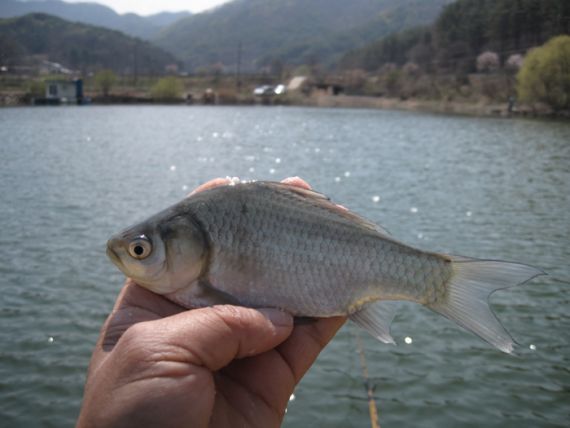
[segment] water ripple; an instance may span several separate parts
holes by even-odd
[[[411,304],[403,304],[392,330],[400,345],[392,348],[362,335],[382,426],[543,427],[567,426],[570,409],[570,325],[569,321],[570,243],[568,224],[570,209],[570,125],[562,123],[518,120],[478,119],[386,111],[283,108],[277,109],[174,107],[85,107],[0,109],[0,153],[4,161],[0,174],[0,209],[0,300],[0,410],[3,426],[72,426],[79,410],[85,372],[98,332],[122,284],[122,275],[105,260],[105,239],[117,230],[176,201],[195,186],[214,176],[236,176],[267,180],[300,175],[320,191],[387,228],[397,238],[423,248],[478,257],[520,260],[546,269],[550,275],[513,290],[497,293],[491,301],[501,320],[523,346],[517,359],[501,354],[441,317]],[[295,391],[295,400],[290,402],[284,426],[368,427],[368,410],[352,327],[344,327]],[[404,337],[414,340],[407,346]]]

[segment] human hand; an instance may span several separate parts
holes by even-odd
[[[82,408],[77,427],[184,427],[232,427],[237,426],[260,427],[275,427],[281,424],[289,398],[296,385],[346,319],[339,317],[318,320],[312,324],[293,326],[293,317],[276,309],[253,309],[226,305],[188,310],[127,280],[111,314],[105,322],[91,360],[86,382]],[[217,179],[200,186],[196,191],[228,183],[224,180]],[[295,178],[283,182],[308,188],[306,182]]]

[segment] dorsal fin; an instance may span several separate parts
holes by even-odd
[[[343,207],[340,207],[330,200],[330,198],[323,194],[312,190],[288,184],[273,182],[258,182],[261,184],[271,187],[277,188],[291,192],[303,197],[311,200],[312,203],[320,207],[325,208],[348,220],[377,233],[384,237],[392,239],[389,232],[384,228],[354,213]]]

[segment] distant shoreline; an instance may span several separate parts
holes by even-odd
[[[531,118],[543,118],[570,119],[570,111],[555,112],[545,108],[533,109],[527,106],[516,107],[510,112],[507,103],[470,103],[451,100],[447,101],[414,99],[403,100],[396,98],[338,95],[340,96],[320,95],[320,96],[308,98],[298,105],[333,108],[361,108],[410,111],[480,117],[491,117],[514,118],[526,117]]]
[[[407,111],[480,117],[521,118],[548,118],[570,120],[570,111],[554,112],[544,107],[533,109],[528,106],[517,106],[510,112],[507,103],[473,103],[450,100],[445,101],[439,100],[410,99],[404,100],[398,98],[346,95],[325,95],[321,94],[313,96],[287,96],[271,99],[258,99],[251,97],[237,97],[230,100],[220,100],[214,103],[206,103],[196,102],[188,104],[185,99],[155,100],[149,98],[113,96],[107,98],[95,97],[89,105],[105,106],[118,105],[212,105],[227,106],[276,105],[299,106],[322,108],[358,108]],[[0,94],[0,107],[32,106],[31,101],[16,94]]]

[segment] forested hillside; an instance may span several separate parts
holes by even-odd
[[[478,56],[486,51],[496,53],[501,64],[505,63],[511,55],[524,54],[528,49],[542,44],[555,35],[570,33],[570,0],[460,0],[455,3],[448,5],[432,26],[400,32],[384,38],[364,48],[348,53],[339,64],[346,69],[356,68],[374,72],[387,64],[401,65],[411,63],[423,70],[460,73],[468,73],[476,70]]]
[[[124,35],[120,32],[83,24],[73,23],[46,14],[31,14],[23,17],[0,20],[0,58],[2,64],[20,64],[26,59],[35,56],[44,56],[51,61],[59,62],[70,68],[87,72],[103,68],[111,69],[119,73],[162,73],[167,64],[175,63],[176,59],[170,54],[144,41]]]
[[[60,0],[34,0],[30,1],[0,0],[0,18],[9,18],[22,16],[32,13],[43,13],[55,16],[73,22],[79,22],[121,31],[129,35],[146,39],[154,37],[162,28],[171,24],[178,19],[190,16],[189,12],[170,13],[166,12],[145,17],[130,13],[120,15],[109,7],[93,2],[68,3]]]

